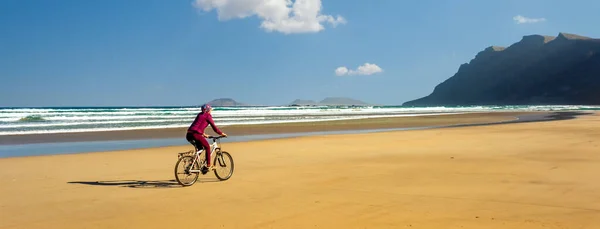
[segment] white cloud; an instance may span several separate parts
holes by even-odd
[[[344,66],[336,68],[335,73],[337,76],[352,75],[371,75],[377,73],[384,72],[382,71],[384,70],[375,64],[365,63],[357,68],[356,70],[351,70]]]
[[[349,68],[343,67],[339,67],[335,70],[335,74],[339,76],[341,76],[347,74],[349,70],[347,69]]]
[[[519,15],[516,16],[512,18],[514,19],[512,20],[516,21],[517,24],[531,23],[535,23],[547,21],[546,20],[545,18],[529,18]]]
[[[334,27],[340,24],[345,24],[346,20],[340,16],[323,15],[320,13],[322,5],[320,0],[218,0],[194,0],[193,6],[207,12],[216,9],[219,20],[223,21],[238,18],[244,18],[252,16],[256,16],[262,19],[261,28],[270,32],[274,31],[286,34],[319,32],[324,29],[323,23],[327,23]]]

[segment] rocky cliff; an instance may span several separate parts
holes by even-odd
[[[503,105],[574,104],[583,105],[600,104],[600,39],[594,39],[573,34],[561,33],[556,37],[536,35],[524,36],[522,40],[506,48],[493,46],[481,51],[468,63],[461,65],[455,75],[435,87],[432,93],[425,97],[404,103],[408,106],[426,106],[487,105]]]

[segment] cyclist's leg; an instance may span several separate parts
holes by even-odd
[[[191,133],[187,133],[186,135],[186,139],[190,144],[194,145],[197,149],[198,150],[202,149],[202,145],[200,144],[198,139],[196,135],[198,134]],[[202,135],[199,135],[200,138],[202,138]]]
[[[210,169],[211,163],[210,159],[211,153],[211,148],[209,143],[206,138],[205,138],[200,134],[198,134],[199,139],[197,139],[198,144],[202,146],[205,150],[206,156],[206,164]]]

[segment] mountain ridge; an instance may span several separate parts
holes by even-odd
[[[404,106],[427,106],[486,105],[566,105],[575,104],[579,105],[600,104],[600,39],[596,39],[569,33],[559,33],[557,37],[538,35],[526,35],[519,41],[505,48],[494,46],[490,46],[481,51],[469,62],[461,65],[456,73],[436,86],[430,94],[421,98],[405,102]]]

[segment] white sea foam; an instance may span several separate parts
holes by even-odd
[[[149,129],[179,127],[186,127],[201,109],[197,107],[166,107],[164,108],[59,108],[55,109],[47,108],[0,108],[0,135],[47,133],[59,133],[139,129]],[[322,121],[380,117],[415,116],[450,113],[508,111],[546,111],[569,110],[600,110],[600,106],[577,106],[565,105],[563,106],[482,106],[460,107],[396,107],[392,106],[348,107],[287,107],[283,106],[263,107],[244,107],[216,108],[213,112],[214,121],[220,126],[242,124],[250,125],[255,124]],[[40,118],[30,118],[35,116]]]
[[[47,123],[31,123],[19,124],[21,123],[13,124],[0,124],[0,130],[3,128],[14,128],[37,127],[46,127],[63,126],[94,125],[117,124],[123,124],[146,123],[154,123],[175,122],[188,123],[192,121],[189,119],[164,119],[160,120],[130,120],[108,121],[86,122],[69,122]],[[239,121],[260,120],[264,120],[264,117],[259,117],[257,118],[245,118],[241,119],[237,118],[231,118],[215,119],[215,121],[225,122],[230,121]]]
[[[32,131],[8,131],[0,132],[0,136],[5,135],[15,135],[38,134],[68,133],[91,132],[115,131],[122,130],[134,130],[155,129],[174,128],[189,127],[189,122],[184,124],[159,125],[149,126],[126,127],[100,128],[91,128],[69,129],[38,130]],[[313,122],[317,122],[337,120],[344,120],[367,119],[374,118],[397,117],[404,117],[425,116],[440,115],[461,114],[459,113],[434,113],[430,114],[409,114],[387,115],[356,116],[345,117],[343,116],[335,116],[331,118],[309,119],[282,120],[276,121],[247,121],[230,123],[224,122],[217,125],[219,126],[242,125],[272,124],[281,123],[292,123]]]

